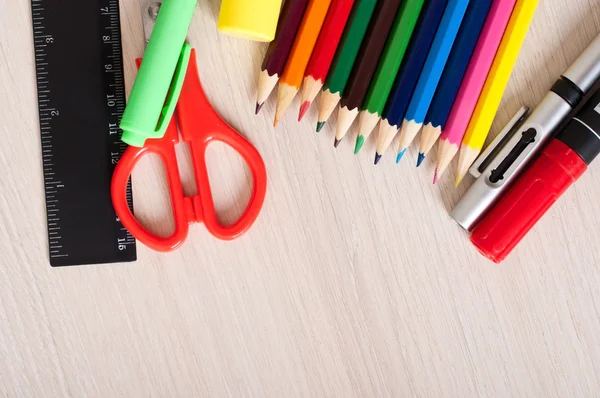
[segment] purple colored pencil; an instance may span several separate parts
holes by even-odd
[[[301,22],[307,7],[309,0],[287,0],[283,6],[274,42],[270,44],[263,62],[259,79],[256,109],[257,114],[273,90],[283,72]]]

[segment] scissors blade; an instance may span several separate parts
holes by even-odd
[[[163,1],[153,0],[146,1],[142,12],[144,33],[145,35],[146,43],[148,43],[150,39],[153,29],[155,25],[159,10]]]

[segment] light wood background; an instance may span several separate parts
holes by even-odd
[[[198,50],[200,69],[208,95],[217,110],[256,145],[266,159],[270,187],[264,209],[255,227],[243,239],[227,243],[217,241],[201,226],[194,227],[184,248],[172,254],[157,254],[141,246],[137,263],[52,269],[48,263],[40,143],[33,59],[30,4],[27,0],[0,0],[0,97],[2,145],[0,161],[0,396],[13,397],[467,397],[600,397],[600,165],[596,164],[561,200],[501,267],[480,258],[465,235],[447,215],[471,181],[454,191],[450,172],[438,187],[431,185],[433,162],[415,170],[416,150],[398,167],[389,153],[379,167],[373,167],[373,138],[359,156],[352,155],[355,131],[334,151],[332,127],[315,135],[316,110],[312,108],[303,123],[296,123],[298,99],[276,131],[271,125],[275,105],[272,97],[258,117],[253,116],[257,72],[267,46],[226,37],[216,31],[219,0],[201,0],[188,39]],[[552,84],[600,30],[600,5],[597,0],[542,0],[494,126],[496,133],[523,104],[536,105]],[[226,221],[236,217],[249,190],[242,162],[228,150],[216,146],[210,153],[211,173],[221,213]],[[165,183],[155,160],[145,161],[135,173],[135,205],[141,218],[163,232],[169,228]],[[128,90],[135,76],[134,59],[144,48],[139,0],[122,0],[122,25]],[[191,173],[184,174],[190,191]]]

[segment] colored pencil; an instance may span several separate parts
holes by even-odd
[[[539,0],[518,0],[512,14],[498,51],[476,107],[461,146],[459,157],[459,163],[457,172],[456,185],[460,183],[479,154],[484,144],[498,109],[505,90],[511,75],[535,12]]]
[[[399,162],[408,147],[421,128],[427,113],[446,64],[470,0],[450,0],[446,8],[426,61],[409,106],[400,132],[400,138],[397,162]]]
[[[390,94],[394,82],[406,53],[410,41],[414,31],[423,7],[424,0],[409,2],[404,3],[405,17],[399,26],[398,31],[394,32],[387,44],[379,64],[360,113],[359,136],[372,131],[380,117]]]
[[[319,114],[317,126],[317,132],[320,132],[338,104],[344,91],[368,27],[374,12],[378,0],[357,0],[335,57],[329,74],[325,82],[321,96],[319,107]]]
[[[322,28],[309,63],[306,70],[302,86],[302,98],[300,111],[298,120],[301,120],[322,87],[329,70],[352,8],[355,0],[333,0]]]
[[[390,96],[382,114],[383,119],[380,124],[377,146],[377,153],[382,155],[393,139],[402,121],[425,62],[448,0],[429,0],[424,6],[406,54],[400,71],[394,82]],[[367,128],[366,130],[359,131],[355,147],[355,153],[359,152],[363,144],[370,134]]]
[[[283,71],[297,32],[308,4],[308,0],[287,0],[283,7],[274,41],[270,43],[264,59],[259,77],[258,89],[256,105],[256,114],[258,114],[264,103],[270,95],[278,81]]]
[[[278,124],[300,88],[305,71],[313,51],[332,0],[310,0],[285,67],[278,89],[278,99],[274,127]]]
[[[477,103],[501,41],[517,0],[494,0],[466,73],[451,111],[442,132],[440,139],[434,178],[434,185],[458,152],[460,144],[462,140]]]
[[[418,168],[424,159],[440,136],[442,128],[445,124],[472,56],[480,34],[491,6],[492,0],[472,0],[468,7],[437,89],[425,120],[420,143],[420,148],[417,166]]]
[[[334,145],[337,146],[344,136],[358,114],[359,110],[367,93],[370,83],[387,40],[395,20],[399,22],[401,14],[397,14],[402,0],[380,0],[378,4],[370,26],[356,60],[355,64],[340,102],[340,108],[338,116],[338,123]]]

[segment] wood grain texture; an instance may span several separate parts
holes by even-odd
[[[216,28],[219,0],[201,0],[188,38],[198,50],[201,73],[210,100],[227,121],[244,132],[262,152],[269,171],[269,189],[264,210],[255,227],[242,239],[228,243],[216,241],[200,226],[193,227],[187,244],[178,252],[160,256],[140,246],[138,263],[53,269],[48,266],[43,187],[29,0],[0,0],[0,101],[2,145],[0,159],[0,397],[588,397],[600,395],[600,240],[598,163],[556,205],[503,266],[495,266],[482,259],[469,244],[466,235],[448,218],[448,211],[470,183],[454,191],[450,172],[437,187],[431,185],[433,161],[415,170],[416,147],[399,167],[394,165],[392,155],[376,168],[372,166],[375,133],[358,156],[352,154],[354,139],[344,140],[336,152],[332,147],[335,120],[320,134],[315,134],[316,108],[311,109],[301,124],[295,121],[300,99],[275,131],[271,126],[276,98],[269,99],[258,117],[253,116],[257,77],[266,46],[218,35]],[[594,0],[546,0],[541,3],[493,129],[497,133],[522,104],[536,105],[556,79],[600,30],[600,4]],[[208,156],[217,199],[225,220],[240,213],[239,198],[249,196],[245,170],[237,156],[217,145]],[[168,219],[167,211],[156,213],[165,203],[165,184],[155,159],[149,159],[136,171],[134,196],[138,214],[157,229]],[[139,0],[121,0],[128,90],[135,76],[134,58],[142,53],[144,47]]]

